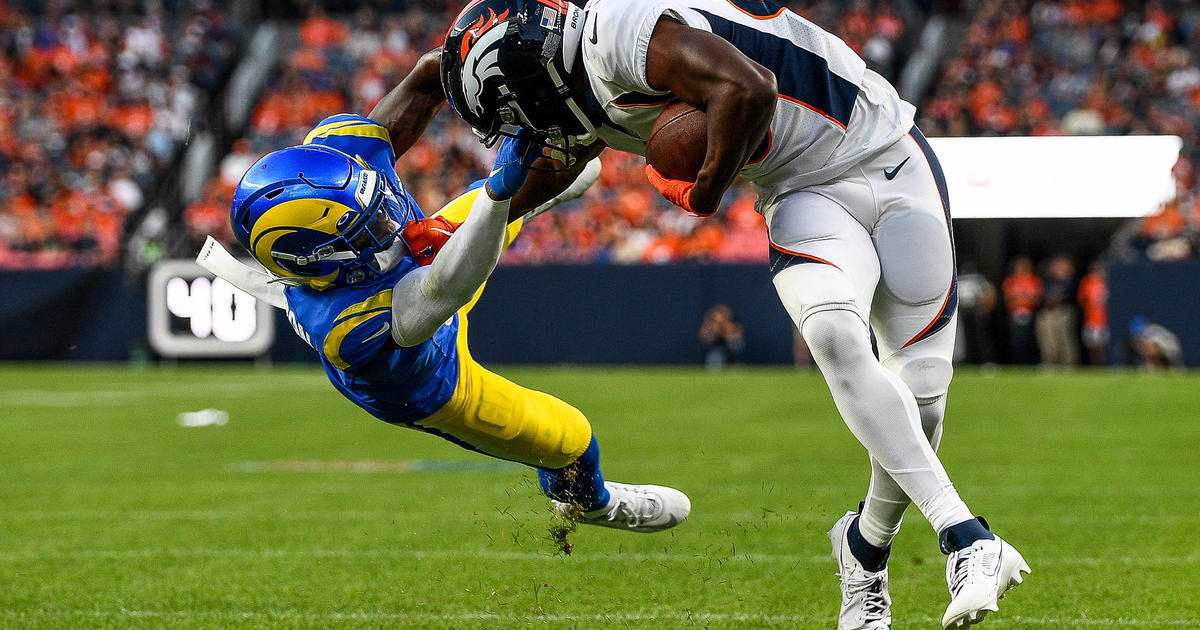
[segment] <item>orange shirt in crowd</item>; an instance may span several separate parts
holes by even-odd
[[[1108,327],[1107,303],[1108,295],[1107,283],[1102,273],[1096,272],[1087,273],[1081,280],[1077,294],[1077,300],[1082,310],[1083,322],[1085,326],[1097,329]]]
[[[1003,281],[1002,290],[1010,315],[1017,316],[1032,315],[1040,303],[1043,291],[1043,284],[1040,278],[1032,273],[1015,273]]]

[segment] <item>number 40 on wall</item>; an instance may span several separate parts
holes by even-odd
[[[148,281],[148,335],[151,346],[160,356],[172,358],[237,357],[256,357],[268,351],[274,339],[274,309],[208,272],[191,260],[169,260],[158,263],[151,271]]]

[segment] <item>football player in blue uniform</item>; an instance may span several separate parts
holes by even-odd
[[[316,350],[332,385],[347,398],[384,422],[428,432],[471,450],[536,467],[541,487],[561,514],[582,522],[641,532],[659,531],[679,524],[690,514],[689,498],[673,488],[605,482],[600,468],[598,444],[583,412],[548,394],[524,388],[480,366],[467,348],[467,314],[505,246],[520,228],[521,219],[510,220],[545,200],[546,181],[579,173],[529,175],[526,141],[511,137],[500,147],[492,175],[449,204],[438,216],[427,218],[394,172],[395,156],[412,145],[444,101],[437,77],[438,53],[424,55],[412,73],[366,117],[346,113],[327,118],[310,132],[302,145],[275,151],[256,162],[241,179],[232,202],[231,223],[239,241],[285,288],[287,315],[297,334]]]
[[[564,157],[593,155],[603,146],[642,155],[656,121],[668,105],[680,100],[706,113],[707,148],[695,181],[669,180],[649,164],[646,177],[669,201],[696,215],[710,216],[737,175],[755,187],[770,239],[770,268],[778,296],[811,350],[844,421],[870,454],[871,474],[863,504],[836,521],[829,534],[843,593],[838,630],[885,630],[892,625],[886,560],[906,508],[913,503],[932,526],[947,557],[948,606],[941,620],[944,628],[962,628],[980,622],[1029,569],[1018,550],[988,530],[962,500],[937,455],[951,377],[957,297],[950,209],[940,164],[913,121],[915,109],[840,39],[772,0],[587,0],[476,0],[465,7],[447,33],[442,70],[450,105],[488,142],[523,128]]]

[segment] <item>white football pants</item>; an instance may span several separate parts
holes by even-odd
[[[778,295],[806,341],[845,422],[870,455],[872,474],[859,524],[865,540],[885,547],[898,532],[904,509],[913,501],[936,531],[972,518],[936,455],[951,376],[957,300],[953,243],[942,172],[931,149],[915,128],[890,147],[832,181],[781,196],[764,209],[772,247],[771,266]],[[878,350],[878,359],[872,350],[871,331]]]

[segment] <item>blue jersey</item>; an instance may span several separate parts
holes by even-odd
[[[409,425],[441,408],[452,396],[458,379],[458,314],[441,326],[430,339],[414,347],[400,348],[391,337],[391,290],[399,279],[418,266],[407,256],[379,279],[348,286],[336,286],[320,291],[303,286],[287,286],[288,318],[295,331],[316,350],[331,382],[343,395],[382,421]],[[387,129],[362,116],[342,114],[325,119],[307,135],[305,143],[323,145],[342,151],[382,174],[400,201],[410,205],[418,219],[424,216],[395,174],[395,159]]]

